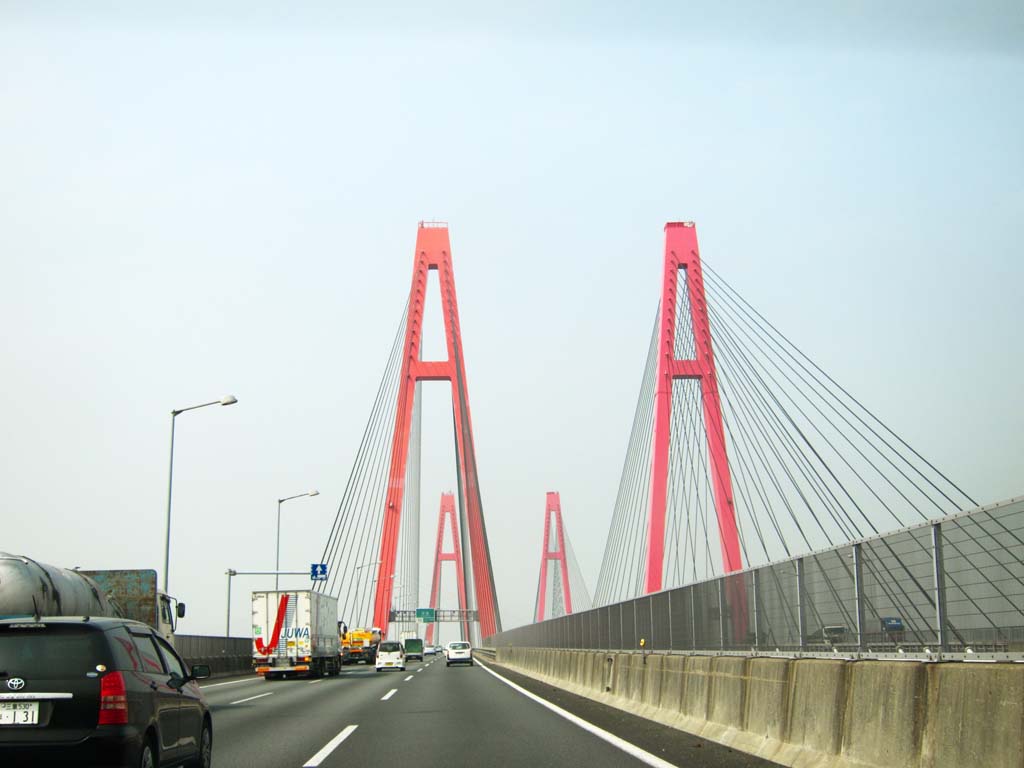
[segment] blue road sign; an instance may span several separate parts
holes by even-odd
[[[310,579],[316,581],[326,581],[328,572],[327,564],[323,563],[311,563],[310,568]]]

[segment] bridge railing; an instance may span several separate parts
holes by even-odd
[[[1024,496],[850,544],[498,633],[485,641],[489,647],[540,647],[573,649],[638,650],[642,638],[646,650],[802,655],[822,654],[864,657],[899,657],[907,654],[928,657],[1024,658]]]
[[[213,636],[177,635],[175,639],[175,648],[188,664],[208,664],[213,675],[219,675],[252,671],[252,640],[248,638],[229,638]]]

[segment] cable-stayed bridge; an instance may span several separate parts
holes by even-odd
[[[323,744],[303,765],[416,760],[428,765],[585,763],[589,765],[830,766],[943,768],[1024,764],[1024,497],[982,507],[789,340],[701,259],[693,223],[666,224],[662,281],[631,431],[625,436],[625,456],[593,598],[574,550],[568,518],[581,525],[573,500],[547,490],[536,549],[520,553],[514,574],[493,571],[477,461],[450,243],[445,224],[420,224],[408,298],[342,500],[321,557],[331,575],[315,587],[337,596],[348,625],[378,627],[393,641],[424,629],[429,647],[444,621],[474,645],[475,672],[427,670],[444,659],[428,650],[396,678],[349,666],[334,680],[295,681],[293,688],[256,692],[252,677],[212,684],[249,687],[213,689],[232,764],[297,764],[296,751]],[[455,485],[440,495],[428,599],[420,590],[423,381],[449,382]],[[503,629],[497,583],[538,576],[532,624]],[[440,361],[425,357],[423,341],[430,275],[439,287],[444,350]],[[296,704],[306,713],[296,739],[281,738],[280,722],[295,721]],[[245,728],[245,706],[263,727]]]
[[[576,638],[589,646],[633,648],[640,636],[666,647],[677,647],[655,629],[657,603],[669,608],[671,589],[688,588],[692,629],[690,647],[807,649],[808,644],[857,650],[926,647],[942,650],[980,645],[1007,650],[1024,626],[1024,578],[1021,524],[1012,507],[969,513],[979,504],[823,370],[701,259],[694,224],[675,221],[666,225],[662,285],[619,487],[593,600],[571,548],[557,493],[548,493],[534,617],[539,621],[591,612],[593,622],[605,605],[645,613],[631,602],[652,594],[647,631],[640,617],[633,633]],[[455,562],[461,632],[478,641],[503,634],[475,454],[465,362],[447,225],[420,224],[409,296],[351,475],[323,554],[332,578],[320,588],[337,595],[350,623],[387,628],[396,616],[405,628],[419,603],[421,382],[450,381],[457,488],[442,499],[429,608],[439,608],[441,564]],[[442,361],[422,359],[427,276],[438,274],[446,356]]]

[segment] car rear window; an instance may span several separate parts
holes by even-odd
[[[451,649],[456,650],[464,650],[470,648],[470,644],[466,642],[453,642],[450,646]]]
[[[396,642],[384,642],[380,644],[380,651],[385,652],[397,652],[401,650],[400,644]]]
[[[78,677],[88,672],[95,672],[97,665],[111,666],[111,658],[102,633],[89,627],[61,624],[27,623],[0,626],[0,669],[12,676],[31,676],[49,678],[71,675]]]

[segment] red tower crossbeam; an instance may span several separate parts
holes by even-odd
[[[405,493],[405,478],[409,449],[415,386],[418,381],[451,381],[460,492],[468,533],[476,602],[482,636],[488,637],[501,629],[478,482],[459,319],[447,225],[421,223],[417,234],[416,253],[408,306],[408,313],[391,454],[391,460],[380,549],[380,560],[374,606],[374,624],[386,632],[388,626],[402,509]],[[448,359],[439,361],[420,361],[424,307],[429,270],[438,271]]]
[[[455,563],[458,592],[459,610],[467,610],[466,595],[461,552],[455,509],[454,494],[445,492],[441,498],[441,503],[438,521],[435,561],[430,598],[429,607],[438,610],[441,578],[441,564],[448,561]],[[449,524],[453,546],[452,551],[446,553],[443,548],[445,523]],[[427,645],[432,645],[435,623],[427,625],[426,638]],[[463,623],[463,638],[470,638],[468,622]]]
[[[665,225],[665,252],[658,338],[657,376],[655,385],[653,459],[647,542],[646,593],[660,591],[663,586],[664,551],[673,380],[690,379],[700,381],[705,428],[724,571],[728,573],[741,570],[742,564],[714,358],[696,231],[693,223],[670,222]],[[695,360],[684,360],[675,358],[678,283],[680,270],[686,270],[686,286],[695,343]]]
[[[548,560],[553,560],[560,564],[561,579],[566,614],[573,613],[564,533],[559,492],[547,492],[546,503],[537,609],[536,622],[545,620]],[[555,527],[556,550],[550,549],[551,541],[552,521]]]

